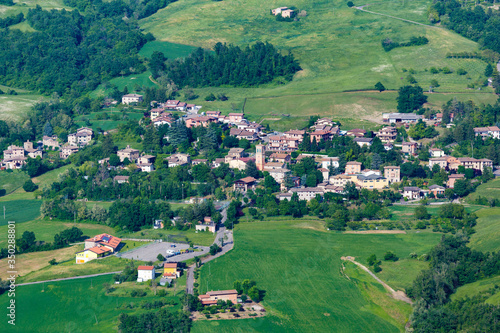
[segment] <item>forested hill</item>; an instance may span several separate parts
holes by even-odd
[[[500,11],[490,9],[486,11],[481,6],[477,6],[472,9],[462,8],[460,3],[455,0],[435,0],[429,15],[431,22],[436,22],[440,20],[446,27],[466,37],[478,42],[483,47],[492,50],[496,52],[500,52]]]
[[[140,7],[135,1],[132,5],[127,5],[121,0],[106,2],[99,0],[65,0],[65,4],[79,8],[84,14],[77,9],[70,12],[63,10],[59,11],[55,10],[47,11],[38,6],[27,13],[26,20],[37,32],[24,32],[6,29],[0,31],[0,83],[46,93],[56,92],[62,95],[70,94],[74,97],[95,89],[100,83],[116,76],[145,71],[145,67],[138,56],[138,51],[148,40],[152,40],[154,36],[142,34],[134,18],[141,18],[152,14],[173,0],[143,0]]]

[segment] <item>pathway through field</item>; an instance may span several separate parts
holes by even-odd
[[[386,14],[374,12],[367,10],[366,10],[363,8],[370,5],[369,4],[365,5],[356,7],[355,8],[361,11],[377,15],[384,16],[399,20],[406,22],[415,24],[432,28],[438,28],[440,27],[425,24],[414,21],[409,20],[393,16]]]
[[[346,256],[348,257],[341,257],[342,260],[350,261],[358,266],[372,276],[375,280],[381,284],[390,292],[392,297],[395,299],[403,301],[409,304],[413,304],[413,303],[410,298],[409,299],[403,291],[396,291],[392,288],[373,273],[365,266],[359,263],[354,260],[354,257]]]

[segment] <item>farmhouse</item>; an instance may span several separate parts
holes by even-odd
[[[71,145],[84,146],[88,144],[91,140],[93,135],[93,130],[87,127],[83,127],[78,129],[76,133],[69,134],[68,137],[68,143]]]
[[[454,186],[455,182],[459,179],[464,179],[465,177],[465,175],[463,174],[451,174],[448,176],[448,180],[446,184],[448,188],[454,188]]]
[[[121,239],[107,234],[101,234],[85,240],[85,246],[83,251],[76,253],[76,264],[84,263],[89,261],[112,253],[116,251],[121,243]]]
[[[324,190],[320,188],[316,187],[309,187],[305,188],[293,188],[289,191],[293,194],[293,193],[297,193],[299,200],[305,200],[309,201],[314,198],[318,195],[323,196],[324,192]]]
[[[236,290],[223,290],[221,291],[210,291],[208,292],[204,295],[199,295],[198,298],[203,305],[212,305],[217,304],[217,301],[220,300],[226,301],[230,301],[234,304],[238,304],[238,294]]]
[[[170,156],[166,158],[169,167],[173,167],[191,164],[191,160],[190,155],[186,154],[179,153]]]
[[[137,282],[144,282],[149,280],[153,280],[155,277],[155,270],[154,266],[138,266],[138,275]]]
[[[60,153],[60,157],[61,159],[65,159],[69,157],[71,155],[77,152],[79,148],[77,146],[66,144],[61,149]]]
[[[118,175],[113,178],[114,182],[118,183],[119,184],[125,183],[129,183],[129,176],[118,176]]]
[[[414,155],[416,152],[418,148],[418,143],[414,142],[403,142],[402,145],[402,152],[406,154],[409,154]]]
[[[270,157],[270,161],[273,162],[286,163],[290,163],[291,161],[291,157],[289,154],[285,153],[273,153]]]
[[[132,103],[141,103],[143,100],[143,96],[138,94],[127,94],[122,97],[122,104],[126,104],[128,105]]]
[[[55,149],[56,147],[60,147],[58,140],[58,137],[55,135],[51,136],[43,136],[43,141],[42,139],[43,146],[50,147],[48,148]]]
[[[233,186],[233,190],[237,190],[245,192],[247,192],[249,188],[250,189],[255,190],[256,186],[256,179],[252,177],[246,177],[239,180],[235,181]]]
[[[217,226],[212,222],[203,222],[203,224],[200,220],[199,224],[196,224],[195,229],[197,231],[207,231],[211,232],[215,234],[217,229]]]
[[[480,136],[484,139],[488,138],[489,137],[497,139],[500,139],[500,128],[497,126],[492,126],[488,127],[478,127],[474,128],[475,137]]]
[[[429,192],[434,194],[434,197],[443,196],[444,196],[445,192],[445,188],[442,186],[436,185],[432,185],[430,186],[429,187]]]
[[[150,172],[155,170],[153,162],[154,162],[155,156],[149,155],[143,155],[137,159],[137,164],[136,162],[137,167],[141,169],[141,171],[146,172]]]
[[[368,146],[368,147],[372,145],[373,139],[371,138],[357,137],[352,140],[357,143],[360,147]]]
[[[139,150],[131,148],[128,144],[127,147],[124,149],[120,150],[117,152],[117,156],[119,157],[121,162],[122,162],[127,158],[130,160],[128,161],[135,162],[139,157]]]
[[[403,192],[403,197],[408,199],[411,200],[420,199],[422,190],[420,188],[416,187],[404,187]]]

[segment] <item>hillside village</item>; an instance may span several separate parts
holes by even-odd
[[[0,198],[3,208],[0,237],[0,298],[4,311],[0,332],[219,332],[500,332],[500,66],[500,8],[494,1],[463,2],[440,0],[402,3],[298,0],[294,2],[154,0],[72,0],[26,1],[0,0]]]

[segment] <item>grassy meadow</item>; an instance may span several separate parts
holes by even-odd
[[[22,187],[25,182],[30,178],[25,172],[15,170],[12,172],[0,172],[0,190],[5,193],[1,195],[3,196],[7,195]]]
[[[500,199],[500,179],[496,179],[480,185],[476,188],[476,191],[470,194],[466,197],[466,201],[470,203],[473,203],[477,198],[481,197],[491,199]]]
[[[500,207],[493,208],[485,208],[476,212],[478,219],[475,228],[476,233],[471,236],[470,242],[470,246],[474,249],[486,252],[486,251],[491,252],[500,250],[500,244],[499,240],[500,234]]]
[[[419,233],[392,235],[353,235],[332,233],[320,230],[309,223],[297,221],[239,223],[235,230],[235,248],[224,256],[208,263],[203,266],[200,275],[200,293],[211,290],[232,288],[233,280],[254,279],[258,287],[266,290],[266,296],[263,302],[268,313],[266,317],[253,320],[235,320],[224,322],[199,321],[194,324],[194,332],[270,332],[338,331],[343,332],[355,332],[366,331],[367,326],[374,332],[400,332],[403,326],[394,319],[389,320],[391,311],[383,310],[367,297],[364,291],[360,290],[356,284],[341,274],[341,256],[355,256],[358,261],[366,264],[366,258],[374,252],[380,258],[387,251],[393,251],[402,258],[407,258],[411,252],[425,253],[439,241],[440,234]],[[394,269],[395,278],[403,279],[409,269],[418,271],[423,268],[417,264]]]
[[[18,310],[16,314],[16,326],[7,325],[7,320],[2,320],[0,324],[0,331],[7,332],[70,332],[74,333],[93,332],[106,332],[117,331],[118,318],[121,313],[134,314],[145,312],[140,306],[141,302],[157,300],[159,298],[148,296],[141,298],[135,298],[128,295],[114,295],[114,292],[106,295],[102,284],[106,283],[113,284],[112,275],[98,277],[24,286],[18,287],[16,291],[16,306]],[[173,300],[175,305],[167,306],[173,310],[181,309],[181,299],[183,292],[178,292],[175,296],[173,290],[169,288],[165,300]],[[6,293],[0,297],[1,304],[6,307],[9,300]],[[126,305],[135,304],[132,309]]]
[[[463,298],[468,296],[469,297],[488,290],[492,288],[497,288],[500,284],[500,276],[493,277],[474,282],[463,286],[457,289],[456,293],[451,296],[452,300]],[[497,289],[497,293],[487,299],[486,302],[495,305],[500,305],[500,294]]]
[[[35,219],[40,216],[40,208],[42,204],[42,200],[15,200],[13,201],[8,201],[0,202],[0,226],[7,225],[8,221],[15,221],[16,223],[20,223],[30,221]],[[4,206],[5,208],[5,219],[4,216]]]
[[[440,84],[429,97],[428,107],[439,107],[454,96],[460,100],[472,100],[477,103],[495,103],[496,97],[488,86],[477,90],[466,88],[470,83],[485,82],[484,69],[487,63],[476,59],[446,59],[447,52],[478,51],[477,44],[445,29],[418,25],[387,17],[371,14],[347,7],[345,1],[305,0],[296,1],[293,5],[308,14],[297,22],[277,22],[268,10],[283,5],[280,1],[234,0],[216,2],[205,0],[180,0],[155,14],[140,21],[141,27],[155,36],[158,40],[147,45],[144,54],[154,48],[161,50],[166,49],[160,42],[197,46],[209,49],[217,42],[225,42],[243,46],[260,41],[272,43],[283,52],[292,52],[304,69],[297,73],[293,81],[285,85],[272,84],[251,88],[215,87],[194,89],[199,96],[194,102],[203,105],[205,110],[219,110],[225,113],[243,109],[250,119],[267,124],[278,130],[304,126],[308,115],[330,116],[341,121],[345,128],[361,127],[372,129],[375,123],[380,122],[381,113],[394,111],[396,106],[396,90],[407,83],[409,71],[426,91],[432,79],[437,80]],[[427,9],[431,2],[427,0],[417,0],[410,2],[383,1],[371,4],[367,9],[427,24]],[[386,53],[381,46],[381,40],[388,38],[402,42],[408,40],[412,36],[426,36],[430,42],[423,46],[397,48]],[[211,93],[223,93],[230,97],[228,101],[205,102],[204,97]],[[391,91],[382,94],[371,91],[345,92],[353,90],[372,90],[379,80]],[[430,67],[453,69],[451,74],[430,74]],[[458,75],[454,72],[460,68],[466,69],[467,75]]]
[[[114,230],[107,226],[96,224],[81,223],[61,222],[63,221],[37,219],[16,225],[16,231],[17,237],[20,237],[24,231],[31,231],[35,233],[36,241],[53,242],[55,234],[59,233],[64,230],[75,226],[82,230],[84,236],[90,237],[97,234],[106,233],[114,234]],[[6,247],[7,241],[7,225],[0,225],[0,248]]]

